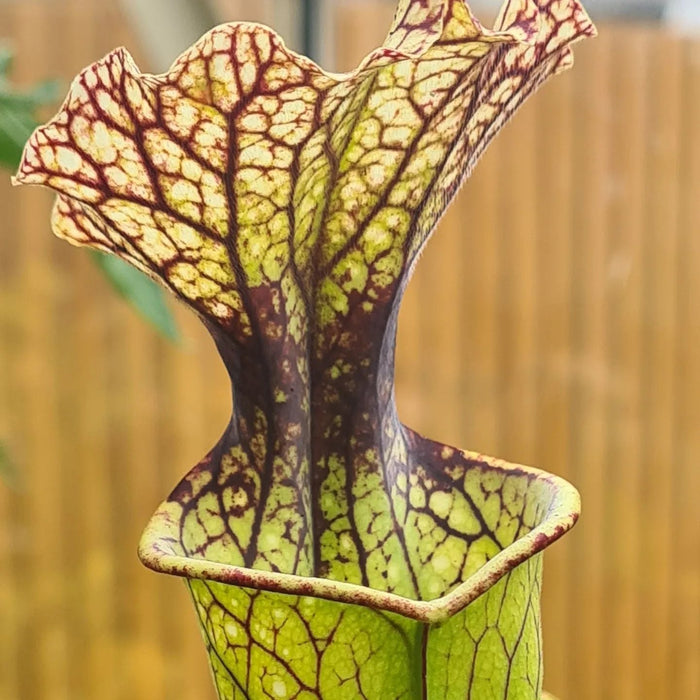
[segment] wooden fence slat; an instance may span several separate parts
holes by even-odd
[[[158,469],[161,457],[157,437],[157,411],[158,401],[156,340],[152,333],[145,334],[140,320],[130,315],[124,319],[124,349],[122,378],[126,400],[131,408],[127,421],[123,460],[128,467],[125,474],[130,498],[129,520],[136,536],[158,504],[156,494],[160,491],[163,496],[167,495],[167,486],[164,492]],[[137,688],[141,698],[164,699],[164,673],[161,644],[165,641],[161,633],[160,602],[168,582],[161,582],[152,572],[144,571],[136,562],[129,568],[131,575],[127,585],[133,609],[130,613],[130,645],[128,650],[126,687]]]
[[[676,286],[680,182],[681,70],[682,44],[674,35],[662,34],[655,38],[653,56],[649,64],[648,91],[646,194],[641,331],[642,362],[647,371],[640,373],[642,412],[640,417],[642,461],[641,503],[645,504],[643,515],[644,535],[639,552],[637,570],[641,586],[637,615],[640,621],[637,644],[642,687],[652,696],[662,697],[668,693],[669,677],[669,611],[671,580],[671,546],[673,535],[672,481],[675,452],[673,443],[677,398],[674,391],[675,345],[677,341]]]
[[[454,322],[462,326],[463,350],[464,355],[460,368],[462,392],[456,399],[455,411],[462,416],[462,433],[455,442],[457,446],[462,446],[487,454],[497,454],[499,446],[499,398],[497,389],[499,381],[499,327],[498,323],[499,243],[497,235],[500,185],[498,155],[495,145],[484,156],[452,205],[457,220],[462,222],[462,239],[463,259],[455,265],[463,272],[463,296],[456,301]],[[441,231],[427,248],[426,257],[432,254],[431,248],[439,248]],[[404,317],[412,317],[410,301],[407,301]],[[438,258],[441,251],[435,249]]]
[[[535,289],[534,352],[532,363],[535,382],[534,437],[532,463],[565,477],[570,477],[570,408],[562,399],[571,391],[571,294],[573,182],[574,155],[573,144],[573,81],[567,76],[544,87],[533,101],[536,122],[535,137],[536,158],[533,181],[536,212],[536,228],[530,244],[536,259],[533,284]],[[546,659],[545,688],[562,693],[574,662],[567,647],[550,645],[547,640],[565,638],[571,627],[572,612],[568,595],[574,575],[571,569],[570,548],[557,546],[548,555],[545,567],[542,607]],[[551,123],[546,132],[540,127],[543,122]],[[547,585],[556,580],[556,587]]]
[[[23,580],[19,581],[18,598],[23,613],[17,643],[24,652],[19,655],[19,696],[55,697],[59,700],[68,700],[67,655],[68,642],[64,601],[71,579],[65,564],[65,542],[63,534],[67,516],[61,496],[65,478],[57,457],[57,448],[62,438],[58,429],[56,374],[58,367],[54,344],[56,328],[54,322],[56,270],[51,267],[50,253],[53,242],[48,235],[38,239],[25,235],[13,240],[19,251],[17,287],[20,326],[23,339],[22,352],[15,357],[21,395],[11,397],[20,422],[19,437],[21,442],[27,485],[22,512],[27,539],[23,562]],[[21,5],[15,34],[18,48],[24,53],[31,51],[39,65],[49,65],[51,60],[51,20],[36,4]],[[12,197],[19,211],[17,222],[19,231],[46,230],[48,199],[44,193],[26,191]],[[26,80],[30,71],[18,63],[15,74],[18,80]]]
[[[0,698],[19,698],[20,683],[19,668],[20,646],[17,642],[22,628],[23,611],[21,553],[26,541],[24,521],[19,507],[20,494],[0,478],[0,580],[3,584],[0,588]],[[15,364],[20,353],[17,284],[19,253],[14,241],[0,227],[0,438],[17,473],[19,483],[15,482],[14,488],[27,489],[26,477],[23,472],[24,458],[19,439],[20,424],[14,404],[21,395]],[[19,213],[7,182],[0,182],[0,207],[3,223],[10,231],[19,230]],[[0,27],[12,35],[16,33],[15,15],[0,4]]]
[[[615,38],[610,32],[603,32],[597,41],[582,45],[576,56],[576,74],[568,76],[574,87],[574,115],[572,127],[574,140],[572,226],[570,297],[571,332],[571,379],[569,395],[563,399],[569,404],[570,418],[569,475],[581,493],[583,505],[581,522],[562,546],[567,552],[570,587],[567,596],[569,609],[566,653],[569,660],[569,675],[548,687],[563,698],[607,698],[603,676],[603,651],[607,612],[605,605],[604,555],[607,529],[603,496],[608,468],[605,460],[606,410],[609,382],[607,363],[608,340],[606,327],[607,291],[606,281],[609,201],[610,127],[614,100],[610,83],[611,51]],[[563,639],[560,635],[553,635],[545,619],[545,639]],[[559,583],[550,573],[550,589]]]
[[[700,556],[700,518],[698,514],[698,495],[700,491],[700,469],[697,464],[700,453],[700,402],[698,391],[700,384],[700,363],[697,350],[700,345],[700,218],[698,211],[698,200],[700,193],[700,141],[697,130],[700,119],[700,41],[687,39],[683,45],[683,71],[681,113],[682,128],[679,133],[681,148],[681,164],[679,170],[679,190],[682,198],[678,226],[678,240],[676,297],[678,308],[676,323],[676,361],[674,384],[677,401],[674,430],[674,460],[666,466],[671,475],[673,526],[669,545],[673,557],[669,565],[673,583],[667,590],[671,633],[669,643],[668,679],[670,683],[667,695],[676,698],[700,698]]]
[[[641,542],[640,424],[641,402],[639,377],[643,374],[639,327],[641,315],[643,268],[641,232],[645,221],[644,213],[648,92],[648,66],[653,48],[651,31],[619,29],[619,41],[613,46],[613,93],[616,104],[611,125],[612,145],[609,169],[612,190],[607,264],[606,269],[607,302],[606,319],[609,343],[608,368],[607,445],[604,523],[607,531],[616,533],[605,547],[607,610],[604,644],[604,675],[608,684],[608,697],[622,700],[638,698],[643,693],[636,651],[639,632],[638,603],[640,594],[638,565]]]
[[[519,111],[516,118],[505,127],[499,138],[498,148],[492,155],[499,160],[499,198],[497,240],[499,248],[499,260],[497,302],[499,381],[498,393],[500,402],[498,418],[499,439],[498,454],[508,460],[532,463],[535,457],[535,425],[536,391],[535,375],[536,345],[535,303],[537,264],[535,257],[536,223],[536,183],[534,175],[536,164],[536,113],[533,101],[529,100]],[[474,235],[485,235],[482,231]]]
[[[73,507],[79,509],[73,518],[78,521],[79,573],[75,586],[81,592],[75,598],[75,612],[82,624],[80,659],[83,666],[78,685],[83,697],[103,697],[107,700],[116,700],[118,686],[105,676],[105,670],[116,666],[116,626],[117,570],[113,547],[114,529],[118,527],[112,483],[116,467],[110,449],[114,406],[111,400],[109,371],[119,359],[112,355],[113,348],[107,345],[111,323],[109,312],[111,296],[90,263],[85,252],[68,249],[60,258],[73,285],[69,321],[64,332],[70,333],[70,382],[72,393],[72,410],[64,421],[65,428],[77,438],[69,443],[73,476],[75,482]],[[65,38],[66,62],[81,64],[86,50],[98,57],[104,52],[100,36],[104,30],[97,23],[106,16],[98,5],[80,0],[67,0],[57,12],[57,20]],[[97,287],[101,290],[97,296],[83,294],[82,290]]]
[[[414,400],[449,407],[436,418],[432,416],[428,425],[425,413],[421,417],[424,425],[423,429],[434,438],[449,444],[458,444],[460,440],[460,413],[457,409],[460,401],[461,372],[463,345],[466,337],[459,319],[459,308],[464,270],[457,261],[463,260],[463,238],[471,233],[466,231],[456,209],[449,212],[436,238],[440,238],[439,249],[440,255],[426,255],[419,261],[420,277],[416,277],[418,312],[420,330],[420,344],[415,350],[420,353],[420,378],[417,387],[420,393]]]

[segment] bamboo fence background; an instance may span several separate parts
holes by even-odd
[[[585,510],[578,528],[546,555],[544,609],[547,687],[565,700],[693,700],[700,697],[700,143],[700,42],[667,34],[658,27],[607,25],[598,39],[578,47],[576,69],[550,83],[527,104],[489,150],[429,245],[406,297],[400,325],[397,393],[404,422],[437,439],[545,468],[571,479],[581,490]],[[228,418],[228,386],[211,344],[195,319],[177,309],[184,340],[180,348],[164,343],[114,297],[82,252],[55,239],[48,231],[49,194],[29,188],[12,191],[4,177],[0,182],[0,436],[9,443],[21,474],[15,487],[0,483],[0,698],[8,700],[200,700],[214,697],[195,620],[182,582],[145,571],[134,555],[139,532],[160,500],[217,438]],[[10,37],[17,51],[15,76],[21,83],[56,75],[69,79],[86,64],[122,42],[142,57],[116,4],[90,0],[0,0],[0,37]],[[391,12],[390,3],[341,2],[336,13],[338,65],[345,68],[378,40]]]

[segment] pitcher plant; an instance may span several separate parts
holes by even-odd
[[[183,577],[194,601],[220,699],[528,699],[542,698],[542,650],[540,620],[541,551],[575,524],[580,509],[577,491],[558,477],[430,441],[399,422],[394,397],[394,354],[399,304],[422,248],[483,151],[514,111],[544,80],[572,65],[570,44],[595,32],[578,0],[506,0],[492,30],[482,27],[463,0],[400,0],[387,39],[350,73],[332,74],[287,48],[275,32],[259,24],[233,23],[215,28],[177,59],[166,75],[141,74],[126,50],[117,49],[79,74],[57,116],[33,133],[15,182],[46,185],[59,191],[51,222],[58,237],[115,254],[157,279],[198,314],[214,340],[233,384],[232,418],[219,442],[185,477],[156,511],[143,535],[138,553],[148,568]]]

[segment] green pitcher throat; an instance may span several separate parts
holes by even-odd
[[[394,399],[394,353],[399,305],[418,256],[444,211],[492,138],[515,110],[545,79],[572,65],[570,44],[596,31],[577,0],[507,0],[492,31],[482,27],[463,0],[400,0],[387,40],[348,74],[331,74],[286,48],[280,37],[262,24],[236,23],[216,27],[182,55],[165,75],[141,74],[126,50],[118,49],[82,71],[57,116],[35,132],[28,144],[15,182],[43,184],[59,191],[51,223],[56,234],[72,243],[114,253],[160,281],[198,314],[214,339],[234,387],[231,421],[218,444],[194,467],[159,508],[144,533],[139,552],[147,567],[186,577],[199,616],[220,698],[525,698],[541,696],[540,551],[574,525],[579,509],[578,493],[559,478],[429,441],[400,423]],[[464,235],[486,235],[464,221]]]

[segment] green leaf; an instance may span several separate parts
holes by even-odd
[[[94,261],[115,290],[147,321],[161,334],[167,339],[174,342],[179,341],[179,333],[173,316],[165,300],[161,287],[143,274],[118,258],[93,250],[92,255]]]
[[[188,581],[202,629],[211,631],[206,643],[217,688],[221,699],[255,698],[288,698],[342,700],[426,700],[502,699],[517,700],[540,700],[541,660],[539,589],[541,578],[541,557],[536,555],[506,574],[483,595],[441,624],[432,625],[367,606],[342,604],[308,596],[292,596],[198,580]]]
[[[20,161],[24,145],[37,125],[31,114],[25,109],[4,101],[0,94],[0,166],[12,170],[17,167]]]
[[[2,84],[2,79],[6,77],[10,70],[12,66],[13,56],[13,52],[8,48],[10,47],[0,44],[0,84]]]
[[[30,89],[20,92],[11,89],[6,85],[0,85],[0,103],[19,110],[23,110],[32,113],[39,107],[54,103],[60,96],[60,82],[53,80],[46,80],[31,87]]]
[[[141,541],[140,556],[149,567],[187,577],[199,613],[221,698],[481,698],[535,700],[541,694],[538,552],[572,526],[579,512],[576,490],[552,477],[429,441],[400,423],[394,399],[394,348],[400,300],[421,250],[450,201],[492,138],[515,110],[545,79],[571,65],[571,43],[595,31],[577,0],[506,1],[495,30],[484,30],[461,0],[401,0],[387,40],[350,74],[329,74],[287,49],[277,35],[261,25],[236,23],[215,28],[160,76],[142,75],[125,49],[118,49],[80,74],[60,114],[31,139],[17,180],[52,186],[60,192],[52,223],[55,234],[73,243],[109,251],[161,280],[198,314],[215,340],[232,380],[234,401],[229,428],[214,449],[183,480],[154,516]]]
[[[16,168],[20,161],[24,145],[38,124],[35,119],[35,113],[38,107],[56,102],[59,95],[59,82],[52,80],[44,81],[24,91],[18,91],[9,84],[7,76],[12,64],[13,53],[6,47],[0,46],[0,166],[10,169]]]
[[[358,72],[331,76],[288,50],[271,30],[254,24],[219,26],[182,56],[166,76],[142,76],[124,49],[116,50],[78,76],[60,115],[31,139],[18,179],[25,183],[49,183],[60,192],[53,218],[54,232],[72,242],[110,251],[162,280],[205,320],[231,373],[236,399],[231,432],[218,447],[218,461],[208,466],[239,480],[247,495],[232,522],[223,501],[210,505],[194,550],[207,553],[207,537],[231,564],[308,576],[314,574],[423,599],[442,595],[461,575],[452,565],[442,573],[425,564],[421,528],[401,503],[410,481],[442,480],[449,461],[399,425],[393,400],[393,350],[399,302],[417,256],[455,192],[491,138],[512,112],[545,78],[570,65],[570,43],[591,31],[589,21],[575,0],[538,0],[543,7],[524,18],[509,4],[495,31],[485,32],[458,0],[402,1],[385,48],[368,55]],[[213,533],[226,526],[233,529],[225,553]],[[444,554],[461,561],[467,554],[464,541]]]

